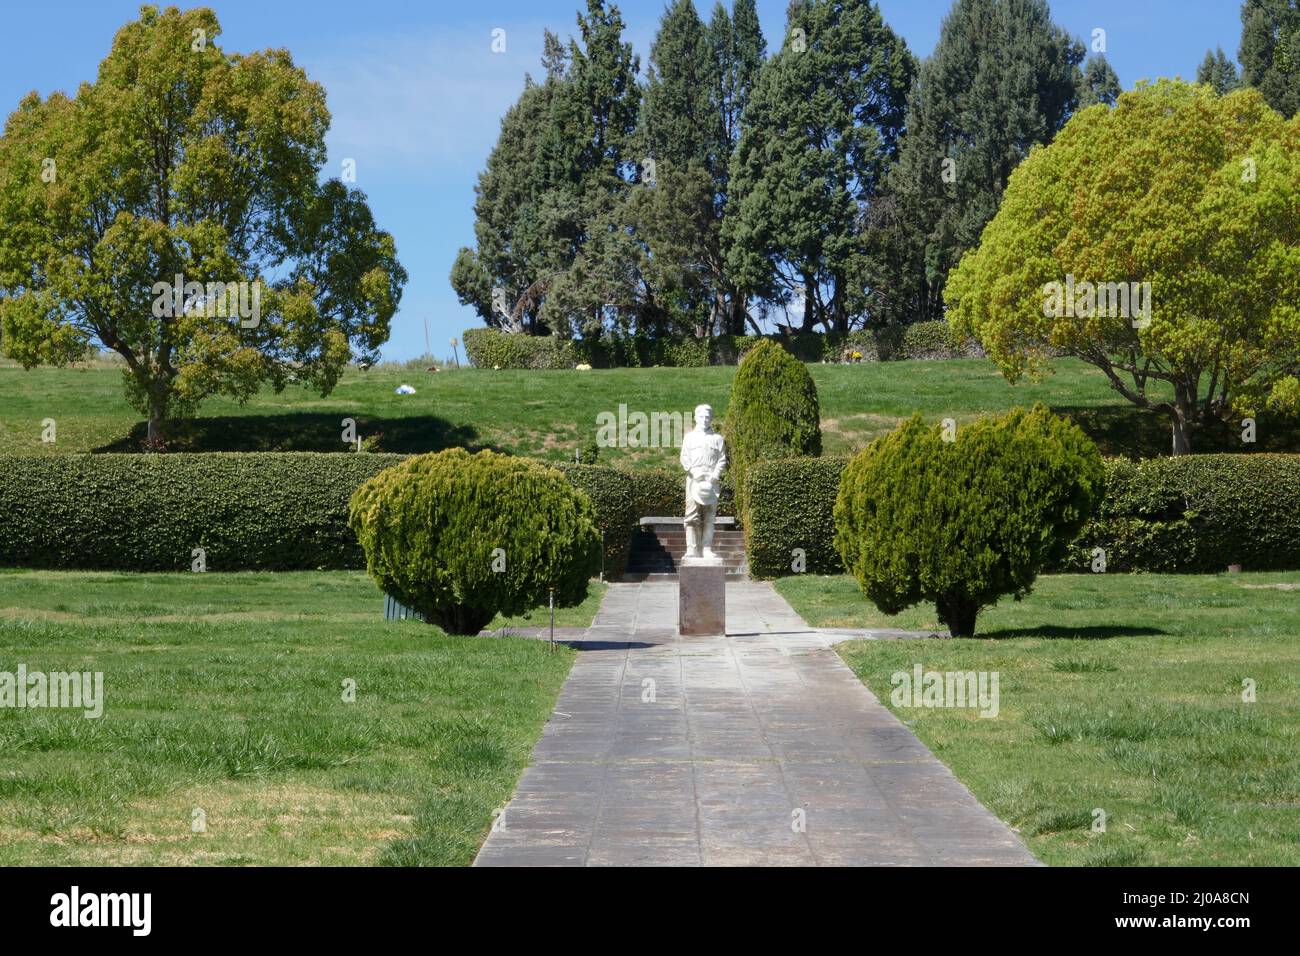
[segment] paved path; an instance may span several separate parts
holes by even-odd
[[[871,694],[833,650],[827,637],[810,629],[768,583],[728,582],[728,637],[677,638],[675,583],[612,584],[541,738],[499,828],[488,836],[475,865],[1032,865],[1036,862],[1010,829],[989,813],[928,749]]]

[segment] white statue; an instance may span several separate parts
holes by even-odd
[[[716,555],[711,549],[722,474],[726,466],[726,457],[723,437],[712,429],[712,407],[704,403],[694,410],[695,428],[684,437],[680,458],[681,465],[687,473],[685,519],[686,557],[715,559]]]

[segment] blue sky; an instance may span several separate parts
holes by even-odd
[[[544,26],[566,37],[574,31],[579,0],[480,0],[468,3],[385,0],[217,0],[211,3],[223,26],[222,46],[237,51],[286,46],[311,78],[324,84],[334,121],[328,139],[332,176],[346,157],[357,161],[357,186],[366,192],[380,226],[392,232],[410,279],[384,356],[400,360],[424,353],[426,318],[433,354],[449,355],[449,338],[481,323],[471,310],[459,306],[446,278],[458,247],[473,243],[473,185],[499,130],[499,118],[518,95],[526,71],[537,75]],[[1053,0],[1054,19],[1087,43],[1096,27],[1106,30],[1107,56],[1126,89],[1142,78],[1179,75],[1191,79],[1206,49],[1220,44],[1234,58],[1240,34],[1239,0]],[[127,0],[50,0],[8,5],[0,68],[0,107],[7,116],[26,92],[74,91],[80,82],[92,79],[117,27],[136,17],[140,3]],[[932,50],[951,0],[878,0],[887,21],[920,57]],[[664,0],[626,0],[618,4],[643,65],[665,4]],[[770,49],[783,33],[786,0],[759,0],[758,7]],[[506,30],[506,52],[492,53],[492,30]],[[696,6],[706,18],[715,0],[696,0]]]

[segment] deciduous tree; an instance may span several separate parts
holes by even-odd
[[[1103,370],[1114,389],[1138,406],[1169,417],[1174,455],[1189,452],[1194,427],[1271,408],[1290,412],[1300,404],[1300,151],[1300,123],[1284,120],[1251,88],[1220,97],[1206,86],[1164,80],[1122,94],[1115,108],[1093,107],[1076,115],[1049,146],[1034,151],[1012,176],[997,215],[951,277],[946,293],[955,330],[977,336],[1009,381],[1046,368],[1053,353],[1074,356]]]
[[[322,88],[309,80],[284,49],[239,56],[217,46],[221,28],[212,10],[143,7],[140,18],[119,30],[95,80],[82,85],[75,96],[29,94],[9,118],[0,145],[0,320],[5,352],[26,366],[67,363],[102,347],[123,356],[128,397],[148,418],[148,438],[159,440],[167,417],[191,412],[205,398],[218,392],[245,400],[267,382],[281,390],[291,378],[329,392],[354,352],[372,360],[385,340],[406,279],[390,235],[377,229],[362,193],[336,179],[320,185],[329,117]],[[257,315],[231,314],[222,286],[238,289]]]

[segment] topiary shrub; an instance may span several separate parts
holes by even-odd
[[[895,614],[921,601],[934,601],[940,621],[959,637],[973,636],[979,611],[1008,593],[1018,600],[1029,592],[1041,567],[1060,561],[1102,497],[1105,473],[1098,449],[1077,426],[1037,405],[1031,410],[1016,409],[1002,416],[984,418],[957,428],[954,440],[945,441],[940,427],[927,426],[918,414],[855,456],[844,470],[834,512],[836,549],[868,597],[885,613]]]
[[[498,614],[517,615],[547,602],[549,588],[554,586],[556,606],[574,606],[585,598],[589,578],[600,569],[601,540],[589,498],[575,491],[563,474],[536,461],[484,451],[473,455],[460,448],[414,457],[376,475],[359,488],[349,504],[349,523],[365,551],[368,571],[384,591],[452,634],[476,634]]]
[[[746,525],[745,474],[756,461],[821,455],[820,413],[816,387],[806,367],[774,341],[766,340],[752,347],[741,362],[734,377],[724,427],[729,464],[736,495],[737,512],[742,524]]]

